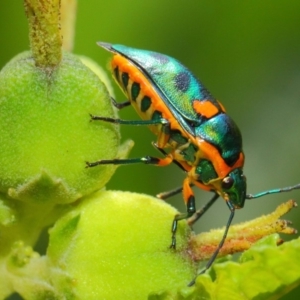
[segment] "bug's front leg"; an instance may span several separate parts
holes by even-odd
[[[215,193],[214,192],[214,196],[202,207],[195,212],[188,220],[188,224],[191,226],[199,220],[204,214],[216,201],[219,197],[219,194]]]
[[[195,197],[193,192],[191,188],[190,178],[188,177],[184,180],[183,185],[183,196],[186,206],[187,210],[186,213],[184,213],[176,215],[173,221],[171,230],[172,232],[172,240],[170,248],[176,249],[176,233],[178,225],[178,221],[182,220],[183,219],[187,219],[194,215],[196,211],[195,202]]]
[[[115,165],[123,165],[141,163],[154,165],[159,166],[164,166],[168,165],[172,163],[173,159],[171,155],[169,155],[163,158],[158,158],[150,156],[141,157],[139,158],[119,159],[105,160],[101,160],[94,162],[86,162],[86,166],[87,168],[94,167],[98,165],[114,164]]]
[[[131,102],[128,100],[127,100],[123,102],[118,102],[112,97],[110,97],[112,103],[114,107],[115,107],[120,110],[121,109],[123,108],[131,105]]]
[[[98,120],[110,123],[126,125],[132,125],[136,126],[143,125],[147,126],[150,125],[159,125],[168,126],[169,122],[166,120],[162,118],[161,119],[149,120],[126,120],[115,118],[110,117],[106,117],[98,116],[90,114],[91,120]]]

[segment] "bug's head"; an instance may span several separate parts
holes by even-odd
[[[226,201],[230,201],[233,206],[238,209],[239,208],[243,208],[245,202],[246,196],[246,178],[243,174],[243,172],[241,168],[237,168],[232,171],[225,177],[223,179],[221,183],[222,195]]]

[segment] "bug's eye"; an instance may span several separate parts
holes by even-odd
[[[230,189],[233,185],[234,181],[231,177],[227,176],[229,177],[225,177],[222,181],[222,188],[225,189]]]

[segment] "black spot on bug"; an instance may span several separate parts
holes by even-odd
[[[174,81],[176,89],[180,91],[185,92],[188,90],[190,83],[190,79],[191,79],[190,75],[186,72],[184,71],[179,73],[175,76]]]
[[[150,107],[151,105],[151,101],[150,97],[146,96],[145,95],[141,101],[141,110],[142,112],[146,112]]]
[[[114,69],[114,76],[118,82],[119,80],[119,68],[117,67],[115,68]]]
[[[132,84],[131,91],[131,96],[133,101],[137,101],[136,100],[140,92],[140,84],[135,82]]]
[[[162,119],[162,113],[161,112],[156,110],[152,115],[152,120],[157,120]]]
[[[128,73],[124,72],[121,77],[122,77],[122,81],[124,88],[127,88],[129,80],[129,76]]]

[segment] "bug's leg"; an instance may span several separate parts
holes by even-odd
[[[288,192],[296,189],[300,189],[300,184],[299,184],[292,186],[288,187],[275,189],[266,191],[256,194],[250,194],[246,195],[246,199],[251,200],[251,199],[255,199],[269,194],[273,194],[277,193]]]
[[[165,148],[170,138],[170,131],[171,133],[170,123],[169,121],[164,119],[166,121],[163,123],[161,123],[162,125],[157,136],[157,142],[153,146],[166,155],[165,151],[162,149]]]
[[[111,164],[119,165],[124,164],[131,164],[140,163],[151,164],[159,166],[165,166],[169,164],[173,161],[173,156],[167,153],[165,158],[157,158],[149,156],[142,157],[140,158],[122,159],[102,160],[90,163],[91,162],[86,162],[86,167],[93,167],[98,165]],[[99,120],[111,123],[119,124],[132,125],[160,125],[169,127],[169,121],[163,118],[159,119],[151,120],[127,120],[117,119],[109,117],[105,117],[90,115],[92,120]]]
[[[179,187],[169,191],[160,193],[155,196],[159,198],[165,200],[169,198],[182,192],[183,188],[182,186]],[[163,149],[158,147],[156,143],[152,143],[152,145],[164,155],[166,156],[168,155],[166,151]],[[173,163],[177,165],[179,168],[185,172],[187,172],[186,171],[180,163],[174,160],[173,159]],[[192,187],[195,185],[192,183],[189,185]]]
[[[188,224],[191,226],[198,221],[198,220],[212,205],[219,197],[219,194],[215,193],[214,192],[214,196],[200,209],[195,212],[188,220]]]
[[[182,192],[182,186],[181,186],[177,188],[169,191],[160,193],[155,196],[160,199],[165,200],[168,198],[178,194]]]
[[[190,180],[188,177],[184,180],[183,185],[183,197],[186,205],[187,211],[188,212],[176,215],[173,221],[171,230],[172,234],[172,240],[170,248],[176,249],[176,233],[178,225],[178,221],[184,219],[186,219],[190,217],[196,212],[195,203],[195,197],[190,185]]]
[[[123,101],[125,102],[120,102],[120,103],[116,101],[113,97],[110,97],[111,101],[114,106],[115,107],[120,110],[121,109],[125,107],[130,106],[131,104],[129,100]]]
[[[164,158],[157,158],[149,156],[142,157],[138,158],[122,159],[102,160],[90,163],[91,162],[86,162],[86,168],[93,167],[100,165],[112,164],[117,165],[123,165],[139,163],[150,164],[158,166],[164,166],[168,165],[173,162],[171,161],[174,159],[170,155]]]
[[[162,125],[170,123],[168,121],[162,118],[163,119],[147,120],[127,120],[117,119],[109,117],[105,117],[92,115],[90,113],[91,120],[99,120],[107,122],[116,124],[131,125],[158,125],[162,124]]]
[[[152,145],[165,156],[169,155],[168,154],[166,151],[158,146],[157,143],[152,142]],[[174,160],[173,159],[173,163],[177,165],[179,168],[185,172],[187,171],[183,168],[183,167],[178,161]],[[177,190],[179,191],[171,195],[174,195],[181,192],[182,191],[182,187],[178,187],[180,188],[176,188],[176,190]],[[162,199],[167,199],[165,198],[161,198]],[[193,186],[193,184],[190,185]],[[169,196],[166,197],[168,198]],[[167,191],[166,193],[168,193]],[[159,196],[156,197],[159,197],[160,198]],[[175,188],[174,190],[175,191]]]
[[[230,201],[226,202],[230,210],[230,215],[226,225],[225,230],[223,234],[223,236],[217,248],[209,260],[204,268],[197,276],[206,272],[211,266],[219,253],[219,252],[224,244],[226,238],[232,221],[235,213],[235,209],[231,202]],[[191,286],[195,284],[196,277],[187,285],[190,286]]]

